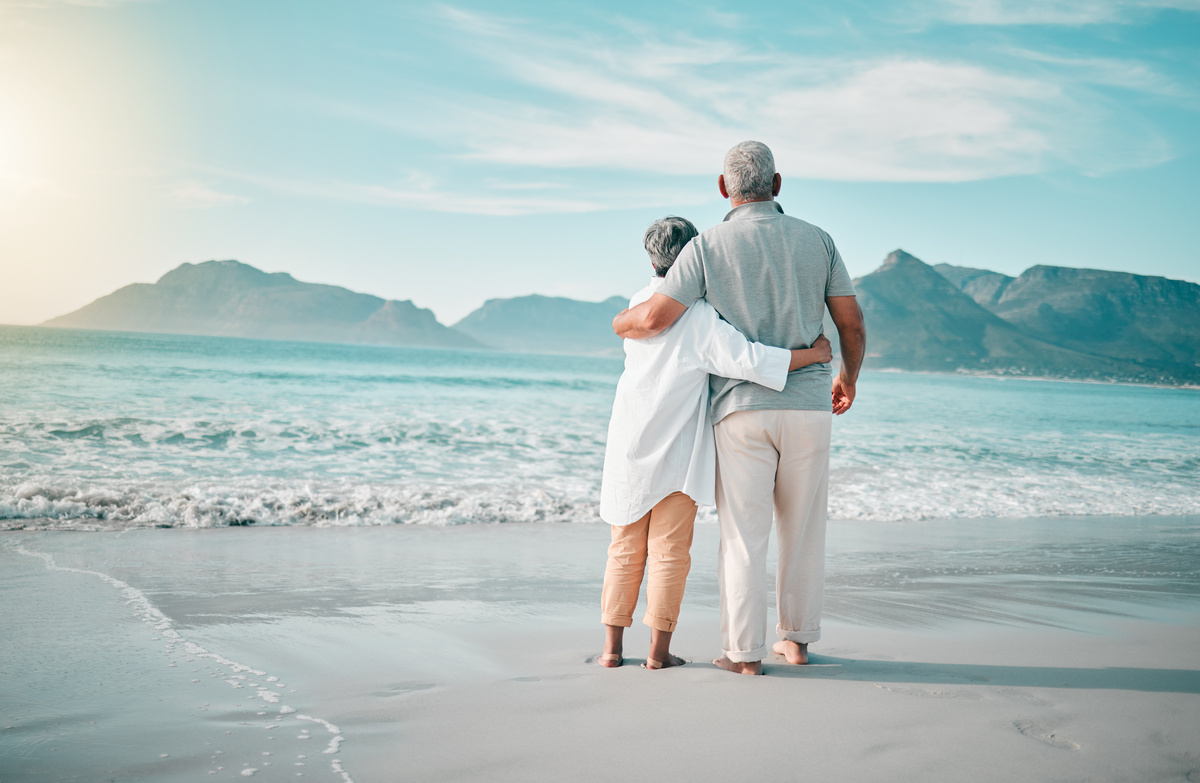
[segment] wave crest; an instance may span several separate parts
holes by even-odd
[[[597,504],[588,497],[572,497],[538,488],[524,489],[493,487],[397,487],[346,484],[317,487],[307,484],[241,485],[196,484],[178,491],[165,487],[132,487],[105,489],[53,486],[27,481],[9,491],[0,491],[0,520],[8,520],[7,528],[31,528],[118,529],[132,527],[186,527],[197,528],[252,525],[291,525],[336,526],[407,524],[442,525],[525,522],[529,523],[598,522]]]

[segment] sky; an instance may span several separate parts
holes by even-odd
[[[0,324],[34,324],[75,309],[130,282],[152,282],[181,263],[233,258],[268,271],[417,303],[451,325],[489,299],[536,293],[590,300],[635,293],[651,274],[640,240],[650,221],[680,214],[704,229],[721,221],[729,206],[715,187],[725,150],[746,138],[771,145],[783,180],[780,205],[831,233],[853,276],[867,275],[896,247],[927,261],[985,268],[1015,275],[1038,263],[1200,279],[1200,0],[915,0],[911,2],[638,2],[574,3],[249,0],[0,0]]]

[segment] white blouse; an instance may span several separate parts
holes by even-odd
[[[709,414],[709,374],[750,381],[780,392],[786,385],[791,356],[790,351],[751,342],[718,315],[714,308],[702,299],[690,306],[672,326],[650,339],[624,339],[625,369],[618,383],[608,432],[601,492],[600,517],[614,526],[634,523],[670,494],[677,491],[688,495],[699,505],[714,505],[716,457],[712,423]],[[662,283],[662,278],[655,278],[630,300],[630,308],[650,298]]]

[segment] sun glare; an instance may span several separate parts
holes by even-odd
[[[11,201],[21,196],[36,180],[34,169],[37,153],[33,134],[29,132],[29,124],[7,96],[0,96],[0,204],[8,205]]]

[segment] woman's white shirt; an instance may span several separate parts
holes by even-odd
[[[626,525],[636,521],[676,490],[689,496],[700,505],[714,505],[716,457],[713,430],[709,413],[709,374],[746,380],[780,392],[786,385],[791,352],[749,341],[718,314],[703,298],[688,308],[672,326],[650,339],[624,340],[625,368],[618,384],[608,433],[601,490],[600,517],[612,525]],[[630,308],[650,298],[662,283],[662,278],[655,278],[630,300]]]

